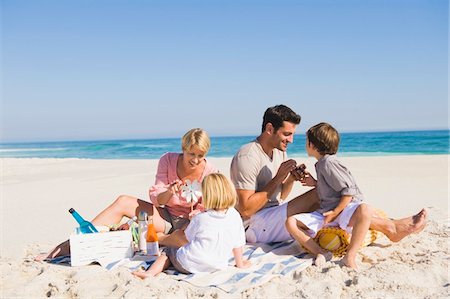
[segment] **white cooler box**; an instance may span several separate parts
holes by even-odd
[[[93,262],[99,262],[103,267],[113,262],[132,257],[134,253],[132,245],[132,238],[131,231],[127,230],[118,231],[83,234],[72,234],[70,237],[71,266],[79,266],[91,264]]]

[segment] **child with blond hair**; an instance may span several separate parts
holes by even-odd
[[[323,226],[338,226],[352,234],[351,240],[346,254],[343,260],[345,266],[356,269],[356,254],[362,243],[369,228],[373,212],[370,206],[363,202],[363,196],[351,172],[340,162],[336,158],[340,138],[337,130],[327,123],[320,123],[307,130],[306,149],[308,156],[313,156],[319,161],[315,164],[317,181],[307,171],[305,178],[301,180],[304,186],[316,187],[319,199],[320,208],[312,213],[304,213],[291,216],[286,220],[286,228],[293,237],[316,256],[315,264],[320,266],[333,257],[331,253],[322,248],[312,239]]]
[[[179,243],[183,245],[178,248],[166,248],[161,256],[159,256],[152,266],[146,272],[138,271],[132,273],[140,278],[153,277],[166,269],[172,264],[177,271],[188,274],[192,273],[211,272],[224,269],[228,266],[229,259],[234,256],[236,267],[243,268],[247,268],[251,265],[250,261],[243,259],[243,247],[245,244],[245,234],[241,218],[239,214],[234,208],[237,196],[234,188],[228,180],[223,174],[215,173],[205,177],[202,184],[203,203],[206,211],[193,217],[191,221],[184,232],[180,230],[173,233],[179,238]]]

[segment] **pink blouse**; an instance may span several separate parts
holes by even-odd
[[[157,199],[158,195],[168,190],[168,185],[179,178],[176,171],[178,158],[181,154],[177,153],[166,153],[159,160],[155,183],[149,190],[150,200],[155,206],[159,206]],[[185,198],[178,194],[174,194],[165,205],[165,207],[171,215],[184,218],[188,218],[188,216],[191,211],[191,203],[188,203]],[[200,178],[200,184],[204,177],[212,173],[217,173],[218,171],[212,164],[205,160],[206,164],[203,172]],[[202,208],[197,206],[201,203],[202,199],[200,198],[196,207],[194,206],[195,209],[200,209]]]

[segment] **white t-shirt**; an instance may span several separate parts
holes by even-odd
[[[275,148],[273,151],[272,159],[265,153],[260,143],[256,140],[242,146],[233,158],[230,169],[230,173],[231,179],[236,189],[249,190],[253,190],[256,192],[260,192],[276,175],[280,166],[287,158],[286,152],[281,151]],[[279,201],[281,193],[281,184],[280,184],[264,207],[265,208],[280,205]]]
[[[238,212],[233,208],[229,208],[226,213],[222,213],[212,210],[195,215],[184,232],[189,243],[177,250],[177,260],[185,269],[192,273],[207,272],[212,272],[216,270],[225,269],[228,265],[229,260],[233,257],[232,249],[245,245],[245,233],[241,218]]]

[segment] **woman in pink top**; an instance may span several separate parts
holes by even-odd
[[[115,201],[92,220],[93,224],[98,226],[115,224],[120,222],[124,216],[130,218],[138,215],[140,211],[144,211],[153,216],[153,222],[156,230],[160,236],[159,242],[163,245],[175,245],[167,235],[178,229],[186,226],[193,215],[203,210],[200,197],[191,209],[191,205],[181,194],[182,188],[186,181],[194,182],[196,180],[200,183],[207,174],[218,172],[216,168],[205,159],[210,147],[210,139],[204,130],[198,128],[189,130],[182,138],[182,153],[166,153],[160,159],[156,176],[155,185],[150,188],[150,202],[142,200],[132,196],[124,195],[119,196]],[[42,260],[70,254],[70,247],[69,242],[65,241],[47,254],[37,256],[35,260]]]
[[[177,229],[186,226],[192,216],[204,210],[201,197],[195,202],[188,202],[186,198],[182,195],[181,189],[186,181],[202,183],[204,177],[211,173],[216,173],[217,169],[204,158],[210,147],[210,142],[206,132],[200,129],[194,129],[185,134],[182,140],[182,153],[166,153],[160,159],[156,176],[155,185],[151,187],[149,193],[151,202],[156,209],[159,215],[154,214],[153,219],[158,231],[168,234]],[[157,227],[161,219],[163,226]],[[163,205],[165,209],[161,209]]]

